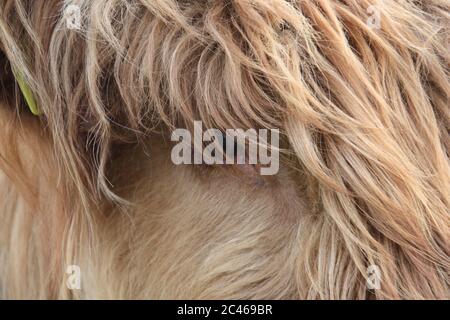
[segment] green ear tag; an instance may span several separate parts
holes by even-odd
[[[37,104],[35,99],[33,93],[21,74],[19,73],[18,73],[14,75],[16,75],[16,79],[27,104],[30,110],[33,114],[37,116],[41,115],[41,114],[37,106]]]

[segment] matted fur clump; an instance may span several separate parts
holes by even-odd
[[[450,0],[310,0],[116,0],[42,1],[0,0],[1,99],[0,116],[0,298],[201,298],[346,299],[450,298],[450,232],[449,99],[450,95],[449,50]],[[191,126],[195,119],[212,128],[280,128],[282,155],[280,173],[272,177],[254,176],[251,168],[203,166],[174,166],[170,160],[170,130]],[[22,74],[33,91],[42,115],[31,116],[14,84],[13,70]],[[71,3],[81,7],[81,29],[67,28],[63,9]],[[381,288],[372,290],[366,286],[367,267],[375,265],[381,270]],[[81,289],[67,287],[67,267],[75,265],[81,270]],[[367,23],[371,4],[380,10],[380,29],[370,27]]]

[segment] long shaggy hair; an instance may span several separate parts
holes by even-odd
[[[450,298],[450,173],[449,154],[450,98],[449,0],[177,0],[107,0],[49,1],[0,0],[0,298],[212,299],[397,299]],[[280,173],[272,177],[257,175],[251,166],[175,166],[170,159],[170,130],[191,127],[194,120],[201,120],[207,128],[280,128],[281,137]],[[29,112],[14,79],[20,73],[34,93],[41,115],[36,117]],[[67,28],[64,9],[74,3],[81,9],[81,29]],[[70,290],[66,284],[68,266],[80,266],[81,290]],[[372,289],[366,284],[367,267],[378,266],[381,277],[380,289]],[[380,29],[367,24],[371,5],[380,12]]]

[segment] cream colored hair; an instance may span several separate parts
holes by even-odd
[[[346,299],[450,298],[450,236],[449,95],[449,49],[450,1],[446,0],[339,0],[286,1],[282,0],[116,0],[42,1],[4,0],[0,2],[1,95],[0,110],[0,278],[0,298],[233,298]],[[243,179],[228,169],[182,167],[174,167],[167,158],[171,128],[188,127],[197,119],[212,128],[281,128],[284,166],[277,177]],[[12,70],[19,70],[33,91],[42,115],[31,117],[14,85]],[[70,2],[81,6],[81,29],[68,29],[63,10]],[[82,272],[82,290],[69,290],[65,282],[67,265],[79,265]],[[381,289],[369,290],[365,278],[368,265],[380,267]],[[380,30],[367,25],[371,4],[380,10]]]

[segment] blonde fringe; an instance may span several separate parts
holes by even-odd
[[[133,0],[76,1],[82,12],[82,30],[67,29],[63,17],[64,2],[5,0],[0,3],[0,45],[14,69],[21,71],[35,93],[51,140],[54,159],[65,189],[63,193],[77,199],[80,204],[68,218],[66,246],[87,235],[93,236],[103,203],[127,206],[112,188],[108,176],[108,166],[114,160],[113,145],[143,141],[159,127],[189,126],[194,120],[202,120],[206,127],[223,128],[280,127],[287,144],[286,152],[296,158],[297,169],[306,172],[309,192],[317,203],[317,213],[306,216],[298,228],[295,275],[285,275],[295,283],[296,294],[289,298],[333,299],[344,298],[414,299],[450,297],[450,228],[449,103],[450,91],[449,50],[450,0],[383,0],[376,3],[381,11],[381,29],[367,27],[367,8],[376,2],[367,0],[317,0],[311,1],[253,0],[217,1]],[[368,292],[364,279],[368,264],[380,266],[383,276],[382,289]],[[72,248],[62,249],[71,261],[81,253]],[[11,169],[9,176],[27,175]],[[56,297],[70,297],[63,289]],[[2,148],[2,159],[12,154]],[[2,203],[2,211],[12,210]]]

